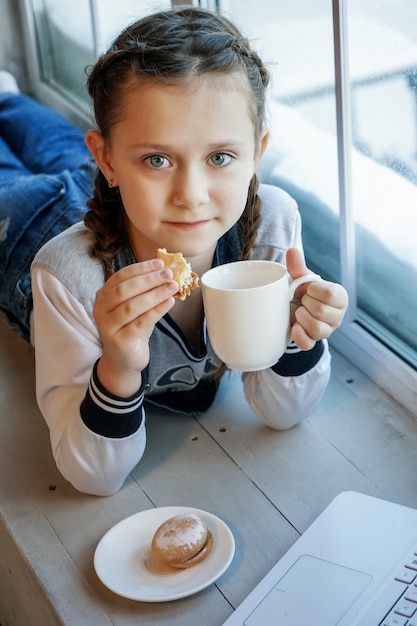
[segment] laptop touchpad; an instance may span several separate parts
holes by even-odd
[[[244,626],[299,626],[303,624],[308,624],[324,626],[335,626],[372,579],[371,575],[342,566],[307,555],[302,555],[292,566],[244,621]]]

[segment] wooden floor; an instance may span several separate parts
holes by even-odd
[[[148,444],[145,456],[119,493],[107,499],[78,494],[59,474],[51,456],[47,428],[35,404],[32,349],[0,323],[0,548],[0,626],[115,625],[220,626],[244,597],[338,493],[345,490],[357,490],[417,508],[417,422],[340,355],[333,352],[333,377],[321,407],[308,421],[287,432],[279,433],[263,427],[249,410],[243,398],[238,376],[225,380],[213,409],[198,420],[162,412],[148,414]],[[167,505],[184,505],[208,510],[227,522],[235,537],[236,554],[228,570],[213,584],[198,594],[173,602],[147,603],[124,599],[108,590],[94,573],[93,558],[96,545],[107,530],[124,518],[139,511]]]

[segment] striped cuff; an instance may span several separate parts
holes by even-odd
[[[311,369],[317,364],[324,352],[324,346],[323,341],[317,341],[314,347],[308,351],[302,351],[292,342],[288,345],[285,353],[275,365],[271,369],[280,376],[286,376],[286,377],[302,375]]]
[[[141,387],[135,395],[128,398],[121,398],[108,392],[101,384],[97,375],[97,363],[96,361],[90,380],[89,386],[80,408],[81,417],[87,428],[96,433],[105,437],[114,438],[123,438],[129,436],[138,430],[142,422],[143,418],[144,383],[143,381]]]

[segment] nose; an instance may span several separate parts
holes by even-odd
[[[199,166],[195,165],[191,165],[180,169],[178,172],[174,182],[173,195],[173,203],[177,206],[182,207],[189,210],[193,210],[209,202],[209,197],[208,182],[206,177]]]

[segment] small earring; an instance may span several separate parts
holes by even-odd
[[[109,180],[108,182],[108,186],[111,190],[113,188],[113,184],[112,180]]]

